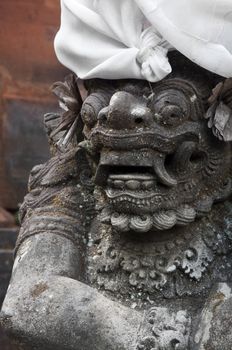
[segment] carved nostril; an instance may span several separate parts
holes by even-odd
[[[150,126],[153,120],[151,113],[151,110],[140,102],[139,99],[129,93],[122,91],[115,93],[111,98],[109,106],[104,108],[99,112],[98,116],[98,120],[99,124],[103,126],[107,124],[107,127],[117,130],[132,129],[141,127],[146,126]]]
[[[98,116],[98,120],[100,124],[104,124],[106,123],[108,119],[109,107],[107,107],[103,108],[99,113]]]
[[[138,118],[134,118],[136,119],[134,120],[136,124],[142,124],[144,121],[145,120],[141,117],[136,117]]]

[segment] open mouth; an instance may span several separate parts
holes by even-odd
[[[177,185],[177,181],[167,171],[165,165],[166,156],[158,153],[152,150],[138,150],[133,152],[129,151],[129,152],[102,151],[101,157],[95,178],[95,183],[105,188],[108,181],[110,182],[111,180],[120,186],[125,182],[125,184],[128,189],[137,190],[136,186],[146,186],[146,182],[150,182],[148,185],[152,186],[150,181],[155,181],[155,179],[167,187],[172,187]],[[119,177],[117,178],[110,178],[110,175]]]
[[[159,154],[159,161],[153,151],[142,150],[135,153],[131,153],[124,152],[120,153],[112,151],[102,152],[98,168],[96,173],[95,182],[103,188],[107,197],[110,211],[104,218],[105,222],[111,223],[113,227],[122,232],[133,230],[137,232],[147,232],[151,230],[167,230],[176,225],[186,225],[195,220],[196,214],[195,209],[187,205],[181,206],[176,203],[176,189],[177,181],[169,174],[165,168],[165,159]]]
[[[164,165],[164,159],[159,156],[159,162],[156,160],[157,156],[153,150],[141,150],[135,153],[129,152],[113,152],[115,151],[102,152],[95,179],[96,184],[100,185],[104,189],[110,204],[116,210],[121,213],[133,213],[137,215],[153,212],[160,208],[165,201],[171,206],[175,198],[170,189],[175,186],[177,182],[167,172]]]

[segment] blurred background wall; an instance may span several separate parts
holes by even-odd
[[[48,87],[55,81],[62,80],[67,72],[58,62],[54,54],[53,45],[54,36],[58,29],[60,20],[60,0],[0,0],[0,307],[9,281],[13,261],[12,254],[14,245],[18,230],[17,221],[17,210],[27,190],[27,181],[30,169],[36,164],[44,162],[49,157],[46,137],[43,128],[43,114],[57,110],[57,104]],[[16,350],[14,346],[10,345],[0,328],[0,350]]]

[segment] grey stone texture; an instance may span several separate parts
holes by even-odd
[[[85,81],[88,97],[82,102],[75,77],[71,76],[63,83],[57,83],[52,87],[64,109],[64,113],[45,115],[45,124],[51,151],[51,160],[33,169],[29,180],[29,190],[20,211],[22,225],[16,246],[16,256],[11,280],[1,313],[1,323],[11,336],[27,349],[124,350],[231,350],[231,256],[232,242],[231,167],[231,132],[232,86],[231,79],[224,80],[198,67],[174,51],[170,58],[174,72],[158,84],[149,84],[144,81],[109,81],[95,80]]]

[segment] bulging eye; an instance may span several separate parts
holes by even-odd
[[[167,105],[155,112],[159,115],[161,123],[166,124],[171,126],[173,125],[177,125],[182,122],[186,115],[185,111],[180,107],[176,105],[168,104]]]
[[[185,95],[178,91],[165,91],[160,94],[155,96],[150,102],[150,107],[154,113],[155,118],[156,122],[169,126],[176,126],[180,125],[183,121],[187,119],[189,115],[189,105]]]
[[[84,123],[88,128],[93,128],[94,126],[97,122],[99,112],[104,108],[107,107],[110,101],[111,94],[105,93],[104,91],[100,91],[91,94],[87,97],[83,104],[81,112],[81,116]]]
[[[97,114],[94,108],[91,103],[87,103],[87,102],[83,104],[81,112],[81,117],[84,123],[87,127],[92,128],[95,124],[97,120]]]

